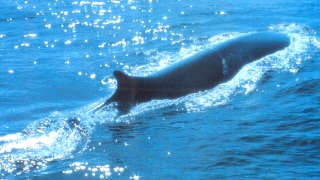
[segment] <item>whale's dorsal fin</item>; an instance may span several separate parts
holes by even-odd
[[[117,90],[123,91],[121,90],[130,91],[135,91],[136,79],[134,77],[130,77],[130,76],[122,72],[117,70],[118,71],[114,71],[113,74],[115,78],[117,81]]]
[[[124,112],[129,111],[130,107],[136,103],[137,87],[137,77],[132,77],[122,72],[117,70],[112,73],[117,81],[117,88],[115,93],[113,97],[110,98],[111,101],[118,102],[118,109]]]
[[[107,100],[92,110],[92,112],[95,112],[101,109],[114,102],[118,102],[117,107],[121,112],[122,113],[128,113],[130,109],[131,105],[135,104],[135,100],[137,92],[136,86],[137,82],[137,78],[135,77],[131,77],[128,75],[120,71],[117,70],[113,72],[113,74],[117,82],[117,88],[115,93]]]

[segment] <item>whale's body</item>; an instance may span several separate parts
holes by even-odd
[[[95,109],[95,111],[111,103],[115,102],[117,107],[120,112],[125,113],[129,112],[130,108],[138,103],[145,102],[155,99],[171,99],[180,97],[192,93],[210,89],[223,82],[230,80],[244,65],[285,48],[290,44],[290,40],[288,36],[282,33],[268,32],[262,32],[260,33],[254,33],[238,37],[221,43],[211,48],[194,55],[186,59],[174,64],[147,77],[135,77],[129,76],[120,71],[114,71],[114,75],[117,81],[117,88],[114,94],[104,103]]]

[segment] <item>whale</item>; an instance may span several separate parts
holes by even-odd
[[[209,48],[150,75],[143,77],[130,76],[118,70],[114,70],[113,74],[117,82],[117,88],[112,96],[103,103],[93,109],[93,113],[111,104],[122,114],[128,114],[131,108],[140,103],[147,102],[154,99],[175,99],[190,94],[214,88],[216,86],[233,78],[242,67],[247,64],[260,59],[268,55],[284,49],[290,45],[290,39],[287,34],[276,32],[258,32],[251,33],[230,39]]]

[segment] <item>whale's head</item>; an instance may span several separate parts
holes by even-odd
[[[248,48],[252,48],[251,53],[253,59],[259,59],[265,56],[273,53],[277,51],[282,50],[290,45],[290,39],[288,35],[282,33],[270,32],[265,32],[263,33],[258,33],[254,35],[247,39],[248,40],[246,41],[251,40],[251,46],[253,46]]]

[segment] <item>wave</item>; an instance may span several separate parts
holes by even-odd
[[[247,94],[255,90],[265,74],[269,71],[284,71],[294,73],[298,73],[304,62],[311,58],[312,54],[319,52],[320,44],[320,40],[314,36],[315,32],[309,28],[305,26],[294,24],[269,25],[268,30],[286,33],[291,37],[291,45],[286,49],[270,55],[243,67],[233,79],[214,88],[206,91],[192,94],[173,100],[154,100],[150,102],[140,104],[134,107],[129,114],[118,117],[115,109],[111,107],[91,114],[91,110],[104,100],[104,99],[73,111],[61,112],[54,112],[47,117],[37,120],[26,127],[24,131],[14,134],[10,134],[0,137],[0,171],[12,174],[19,174],[43,167],[51,161],[72,157],[76,153],[80,153],[87,149],[88,144],[91,140],[91,135],[96,125],[100,123],[112,123],[128,121],[140,114],[150,111],[158,110],[162,108],[174,107],[175,110],[186,112],[196,112],[205,110],[211,107],[225,105],[232,101],[234,96],[240,94]],[[153,72],[157,71],[220,42],[245,34],[243,33],[235,32],[221,34],[206,38],[197,38],[193,39],[191,45],[182,48],[177,52],[159,52],[153,49],[147,65],[135,66],[123,69],[131,75],[146,76]],[[115,89],[115,81],[106,81],[105,85]],[[305,89],[297,87],[294,91],[298,92]],[[148,49],[144,53],[148,54]]]

